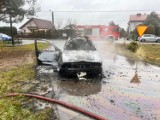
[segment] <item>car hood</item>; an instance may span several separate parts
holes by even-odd
[[[101,59],[99,55],[98,51],[91,51],[77,50],[79,51],[75,50],[65,50],[62,54],[62,61],[63,63],[68,62],[83,62],[81,61],[86,62],[100,62],[101,64]]]

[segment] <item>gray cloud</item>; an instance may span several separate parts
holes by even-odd
[[[160,13],[160,7],[159,9],[160,1],[160,0],[131,0],[133,1],[129,0],[38,0],[39,5],[40,3],[41,9],[42,11],[36,15],[39,18],[51,20],[51,12],[49,12],[49,10],[56,11],[106,11],[125,10],[136,10],[137,11],[123,12],[118,11],[116,12],[85,12],[87,13],[83,12],[55,12],[55,24],[57,18],[61,18],[63,21],[63,25],[65,25],[67,20],[70,19],[76,20],[78,24],[83,24],[88,25],[95,24],[99,25],[102,24],[107,25],[109,21],[113,20],[116,24],[118,24],[122,27],[127,28],[127,24],[129,20],[129,16],[132,14],[141,13],[149,13],[154,10],[159,10],[155,12],[157,12]],[[13,24],[18,27],[28,20],[26,18],[22,23],[18,24]],[[137,10],[151,10],[152,11],[140,11]],[[4,25],[4,23],[0,23],[0,25]]]

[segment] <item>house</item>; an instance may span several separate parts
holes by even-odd
[[[32,18],[29,20],[24,24],[20,27],[21,31],[23,34],[27,34],[31,33],[35,31],[40,31],[44,30],[42,31],[53,30],[51,29],[55,28],[51,21],[40,19],[36,18]]]
[[[135,29],[137,25],[143,24],[145,20],[146,20],[148,15],[147,14],[143,14],[139,13],[135,15],[130,15],[129,23],[128,24],[129,29],[129,33]],[[160,15],[157,16],[160,18]]]
[[[129,33],[135,29],[137,25],[141,24],[146,20],[147,16],[147,14],[143,14],[139,13],[135,15],[130,15],[129,24],[128,22],[129,27],[128,25],[129,29]]]

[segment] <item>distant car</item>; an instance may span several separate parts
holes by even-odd
[[[140,39],[141,42],[146,42],[144,41],[153,42],[157,42],[157,36],[156,36],[152,34],[144,34]]]
[[[109,40],[114,40],[116,38],[112,35],[108,35],[107,38]]]
[[[96,49],[92,41],[87,38],[89,37],[76,37],[71,39],[70,39],[66,41],[64,48],[64,51],[62,53],[60,65],[60,72],[62,73],[73,74],[77,73],[77,74],[81,72],[85,72],[87,74],[92,74],[97,75],[101,73],[102,71],[102,61],[97,50]]]
[[[12,39],[11,37],[5,34],[1,33],[0,34],[0,40],[4,40],[8,41]]]
[[[157,41],[155,42],[160,42],[160,37],[157,37]]]

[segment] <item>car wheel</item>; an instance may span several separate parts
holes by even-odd
[[[145,42],[145,39],[143,39],[143,42]]]
[[[160,39],[158,39],[157,42],[160,42]]]

